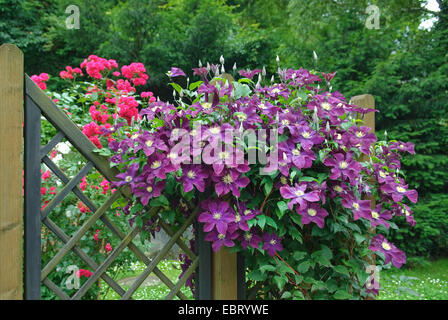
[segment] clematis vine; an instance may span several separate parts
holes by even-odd
[[[195,213],[194,229],[203,233],[215,252],[229,246],[246,254],[251,282],[261,281],[273,291],[278,290],[280,298],[288,290],[302,293],[305,298],[332,298],[336,291],[315,289],[331,279],[341,287],[351,288],[350,297],[377,294],[367,283],[347,284],[348,279],[356,279],[363,266],[353,266],[365,256],[367,249],[378,256],[377,263],[401,267],[406,261],[405,254],[381,234],[388,231],[397,215],[413,226],[417,223],[410,206],[418,200],[417,190],[412,189],[412,181],[405,181],[401,165],[402,154],[414,155],[415,151],[412,142],[379,140],[371,129],[361,123],[363,115],[379,111],[352,105],[339,91],[333,91],[330,85],[337,73],[293,68],[282,69],[279,61],[277,74],[268,76],[266,68],[250,70],[233,70],[234,79],[224,72],[224,57],[216,64],[200,65],[191,72],[200,79],[183,88],[180,84],[187,73],[173,66],[167,74],[176,93],[172,102],[161,101],[156,94],[137,88],[146,84],[149,78],[146,67],[137,61],[120,67],[115,60],[91,55],[77,67],[67,66],[59,75],[70,86],[84,79],[87,122],[80,124],[81,130],[96,148],[95,152],[108,157],[110,164],[118,173],[113,182],[101,181],[96,192],[105,194],[120,186],[130,190],[130,197],[116,205],[132,226],[138,225],[142,230],[141,238],[153,236],[167,222],[176,230]],[[40,190],[46,207],[56,190],[47,185]],[[44,91],[49,77],[45,73],[31,77]],[[194,261],[186,255],[181,255],[183,275]],[[82,192],[89,188],[84,177],[78,185]],[[43,182],[51,181],[52,175],[43,171]],[[155,217],[146,216],[154,207],[159,210]],[[192,288],[196,285],[192,276],[185,283]],[[100,250],[113,251],[110,243]],[[78,209],[86,214],[88,209],[83,206]],[[99,240],[99,231],[93,237],[95,242]],[[193,249],[196,241],[191,238],[190,245]],[[67,115],[77,111],[64,109]],[[347,261],[354,261],[349,267]]]

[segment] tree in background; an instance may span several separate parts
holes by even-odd
[[[407,177],[419,191],[420,200],[414,211],[417,226],[407,232],[393,231],[394,237],[407,245],[415,255],[431,256],[448,255],[448,89],[448,3],[439,0],[440,11],[437,15],[438,20],[430,31],[422,30],[409,35],[409,40],[405,47],[398,49],[385,60],[377,64],[371,76],[365,83],[363,90],[374,94],[381,112],[378,117],[377,128],[381,131],[386,130],[390,139],[407,139],[416,143],[416,156],[412,158],[406,157],[402,161],[407,173]]]
[[[316,68],[328,72],[338,71],[332,83],[333,89],[346,93],[348,97],[364,93],[374,94],[377,107],[381,112],[377,116],[377,129],[379,133],[388,132],[388,138],[415,142],[417,156],[404,159],[403,164],[412,187],[418,187],[421,199],[414,209],[417,226],[407,233],[391,232],[396,240],[405,242],[415,255],[446,255],[448,244],[448,204],[447,109],[447,61],[448,43],[447,2],[439,0],[438,20],[430,31],[419,29],[419,22],[433,14],[424,8],[425,0],[378,0],[374,3],[380,10],[380,29],[368,29],[365,24],[369,16],[365,9],[372,3],[366,0],[204,0],[100,1],[78,0],[0,0],[0,42],[15,42],[25,53],[26,73],[38,74],[44,70],[57,75],[67,62],[76,67],[85,56],[91,53],[106,57],[115,57],[121,65],[141,60],[147,67],[150,79],[147,90],[153,91],[164,100],[172,94],[165,74],[172,65],[182,68],[192,78],[191,69],[198,66],[198,61],[216,63],[223,54],[227,71],[231,72],[234,63],[240,68],[253,68],[265,65],[269,74],[277,71],[276,55],[280,57],[280,67],[295,67]],[[68,30],[65,25],[65,8],[71,4],[79,5],[81,29]],[[313,59],[313,51],[317,53],[318,60]]]

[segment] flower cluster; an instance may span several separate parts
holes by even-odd
[[[90,77],[101,80],[89,89],[88,95],[96,97],[89,110],[92,121],[83,126],[83,133],[100,149],[105,148],[111,164],[121,171],[112,187],[128,186],[133,197],[122,210],[127,215],[131,215],[131,223],[139,223],[144,231],[152,233],[160,229],[157,218],[143,220],[144,206],[161,207],[163,218],[174,224],[197,212],[197,219],[214,251],[224,247],[236,247],[275,259],[294,238],[308,240],[321,231],[336,232],[336,220],[356,226],[369,242],[369,250],[383,254],[385,264],[390,262],[399,268],[405,261],[405,254],[380,234],[373,237],[366,229],[388,230],[394,216],[405,216],[410,226],[415,224],[410,208],[405,201],[417,202],[417,191],[409,188],[402,175],[400,161],[402,152],[414,153],[414,144],[397,141],[378,141],[371,129],[361,124],[364,114],[378,110],[361,108],[348,102],[340,92],[320,89],[320,82],[332,80],[336,73],[324,74],[303,69],[279,69],[277,82],[262,81],[267,71],[258,69],[238,71],[242,78],[237,81],[223,71],[225,63],[192,69],[202,80],[190,84],[187,78],[187,89],[174,82],[175,95],[173,103],[160,101],[150,92],[137,93],[135,86],[144,85],[148,79],[145,67],[140,63],[133,63],[112,73],[118,80],[108,78],[108,71],[118,67],[116,61],[90,56],[80,65]],[[187,76],[183,69],[173,68],[166,74],[172,79]],[[184,273],[191,261],[187,256],[182,256]],[[186,283],[193,285],[192,277]],[[287,225],[279,226],[287,219]]]
[[[102,79],[104,75],[103,76],[102,72],[109,71],[113,68],[118,68],[118,66],[117,62],[113,59],[109,60],[99,57],[95,55],[90,55],[87,59],[83,59],[85,60],[80,64],[81,69],[85,69],[87,74],[91,77],[95,79]]]
[[[70,66],[66,66],[66,70],[61,71],[59,74],[59,76],[63,79],[73,79],[78,75],[82,76],[83,74],[82,70],[79,68],[73,68]]]
[[[76,274],[77,277],[80,278],[83,276],[88,278],[89,276],[90,278],[93,273],[89,270],[85,269],[79,269]]]
[[[146,69],[142,63],[132,63],[128,66],[126,66],[126,65],[121,68],[121,72],[123,76],[132,81],[132,82],[135,86],[144,85],[145,85],[149,77],[146,73]]]
[[[46,90],[47,86],[45,82],[49,79],[49,75],[46,73],[42,73],[39,75],[33,75],[31,76],[31,80],[33,80],[42,90]]]

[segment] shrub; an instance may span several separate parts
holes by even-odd
[[[91,78],[88,87],[77,84],[78,73],[71,72],[75,79],[67,78],[68,67],[63,74],[77,93],[85,89],[84,99],[90,103],[89,111],[92,121],[83,123],[83,131],[97,147],[97,152],[110,158],[110,163],[121,171],[113,187],[130,186],[132,201],[121,205],[131,224],[141,228],[141,239],[150,238],[159,228],[159,219],[165,219],[176,231],[191,214],[198,214],[198,221],[214,251],[226,246],[245,253],[248,270],[248,284],[259,297],[293,299],[357,299],[378,293],[378,281],[366,272],[366,267],[375,263],[372,253],[377,256],[376,262],[380,267],[401,266],[406,262],[405,254],[382,235],[391,227],[398,228],[390,219],[402,215],[411,226],[415,224],[411,208],[405,203],[417,201],[417,192],[408,188],[400,169],[400,157],[403,152],[414,153],[414,144],[397,141],[379,141],[359,117],[374,110],[365,109],[349,104],[340,92],[331,92],[330,82],[335,75],[300,69],[279,69],[278,76],[267,81],[265,70],[239,70],[241,78],[237,81],[224,72],[224,58],[217,64],[193,69],[202,79],[192,83],[186,78],[186,89],[173,80],[186,77],[182,70],[173,67],[168,73],[174,92],[174,103],[159,101],[150,92],[137,93],[135,86],[144,84],[148,78],[143,64],[134,63],[113,72],[118,66],[115,61],[91,56],[80,65]],[[150,216],[148,208],[160,207],[161,218]],[[186,256],[182,255],[184,272],[191,262]],[[190,277],[186,284],[194,288],[194,278]],[[86,109],[78,112],[80,118],[85,116]]]

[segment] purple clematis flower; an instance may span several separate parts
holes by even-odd
[[[280,108],[274,105],[267,101],[261,101],[257,104],[257,108],[260,110],[261,110],[261,114],[264,114],[267,115],[271,120],[275,114],[280,111]]]
[[[274,86],[262,88],[258,90],[260,93],[264,94],[266,98],[271,98],[269,99],[275,100],[279,97],[277,96],[282,96],[287,99],[289,97],[290,93],[289,89],[287,88],[286,84],[275,84]]]
[[[212,231],[206,235],[204,239],[207,241],[211,241],[212,243],[212,248],[214,252],[216,252],[223,246],[227,247],[231,247],[235,246],[235,244],[233,240],[237,238],[239,235],[235,230],[230,230],[229,229],[227,233],[220,233],[215,230]]]
[[[371,210],[371,214],[370,217],[364,217],[367,219],[371,221],[371,225],[375,228],[380,225],[384,225],[388,230],[390,226],[386,221],[392,219],[392,215],[391,211],[387,210],[382,211],[382,207],[380,203],[375,207],[375,209]]]
[[[240,189],[238,188],[243,188],[247,186],[250,182],[249,177],[241,176],[240,172],[234,169],[224,169],[219,176],[214,174],[211,177],[215,184],[215,190],[218,196],[224,195],[230,192],[236,197],[240,197]]]
[[[390,174],[388,171],[384,170],[383,165],[374,163],[375,174],[376,176],[377,181],[381,184],[386,183],[390,183],[394,181],[394,174]]]
[[[356,178],[359,174],[362,168],[361,164],[353,159],[350,153],[345,154],[337,153],[332,156],[335,158],[326,158],[323,162],[325,166],[333,167],[331,170],[330,179],[335,180],[339,178],[345,179],[349,179],[351,183],[355,183]]]
[[[143,151],[147,157],[151,156],[156,150],[159,150],[167,152],[168,151],[168,147],[167,146],[164,142],[147,131],[146,131],[137,137],[136,142],[137,140],[137,145],[135,146],[134,151],[143,150]]]
[[[261,72],[263,70],[257,69],[252,70],[246,69],[248,70],[239,70],[239,74],[244,77],[247,78],[251,79],[257,74]]]
[[[284,199],[292,199],[288,204],[288,209],[292,210],[294,204],[299,204],[299,208],[301,211],[306,209],[308,206],[308,202],[315,202],[319,201],[319,192],[320,191],[316,190],[306,193],[307,185],[306,183],[301,183],[300,186],[297,182],[294,187],[288,186],[284,186],[280,188],[280,193]]]
[[[257,209],[253,209],[247,208],[247,206],[245,202],[238,202],[237,205],[237,211],[240,215],[245,217],[245,220],[250,220],[254,218],[256,216],[260,214],[260,211]]]
[[[231,209],[228,203],[224,201],[216,200],[206,200],[201,203],[201,208],[207,211],[202,212],[198,217],[198,221],[204,223],[204,231],[209,232],[215,228],[219,234],[226,234],[229,224],[233,222],[235,218],[234,217],[233,209]]]
[[[201,192],[205,192],[205,183],[206,183],[205,179],[207,179],[209,175],[200,165],[183,165],[182,168],[182,176],[177,180],[182,182],[185,193],[191,191],[194,185]]]
[[[285,141],[279,144],[279,157],[282,157],[279,160],[279,166],[282,160],[286,163],[294,165],[297,169],[310,168],[313,162],[316,158],[316,156],[314,152],[301,149],[302,148],[295,146],[297,145],[290,140]],[[285,176],[289,173],[281,171]]]
[[[292,138],[295,143],[300,143],[303,149],[307,151],[309,150],[315,145],[322,143],[325,139],[324,137],[319,135],[319,133],[313,130],[307,125],[303,126],[298,127],[298,136]]]
[[[258,248],[260,243],[263,240],[258,235],[252,232],[245,232],[244,234],[240,236],[240,240],[241,246],[245,249],[249,246],[253,248]]]
[[[172,66],[171,71],[168,72],[169,77],[186,76],[186,74],[179,68],[173,67]]]
[[[310,110],[314,110],[316,107],[318,117],[323,118],[329,117],[332,124],[338,124],[341,120],[337,118],[345,113],[343,106],[344,101],[340,99],[337,92],[330,93],[328,92],[324,92],[321,94],[315,95],[313,99],[306,107]]]
[[[399,142],[394,142],[390,144],[390,150],[397,150],[403,152],[407,152],[413,155],[415,152],[414,148],[415,148],[414,144],[411,142],[403,143],[405,142],[397,141]]]
[[[260,213],[258,210],[254,210],[247,208],[246,204],[243,202],[238,202],[237,205],[237,209],[234,222],[237,227],[241,230],[245,231],[249,231],[249,226],[247,222],[247,221],[252,219]]]
[[[325,217],[329,215],[327,211],[318,205],[319,204],[312,203],[304,210],[299,210],[301,209],[296,207],[296,212],[300,215],[302,216],[301,222],[303,226],[312,222],[316,223],[321,230],[324,226],[325,221]]]
[[[203,132],[201,138],[202,140],[211,142],[216,144],[221,142],[228,143],[232,143],[234,138],[234,134],[235,128],[231,125],[227,123],[226,123],[222,125],[216,125],[209,128]]]
[[[372,251],[377,252],[375,251],[382,252],[385,256],[385,264],[389,264],[390,260],[395,267],[399,268],[406,262],[406,258],[405,253],[397,248],[384,237],[383,235],[379,234],[372,239],[369,248]]]
[[[125,173],[121,173],[115,176],[121,180],[117,182],[114,182],[114,185],[118,187],[123,185],[125,184],[129,184],[134,185],[139,169],[139,164],[134,163],[130,165],[127,169]]]
[[[342,135],[342,144],[348,148],[352,147],[357,148],[364,154],[370,154],[370,146],[377,141],[376,135],[371,132],[371,128],[364,126],[359,127],[353,126],[348,129],[348,131]]]
[[[333,79],[337,72],[329,73],[325,73],[321,72],[321,74],[325,77],[323,78],[327,81],[325,82],[329,82]]]
[[[285,113],[283,112],[279,114],[278,119],[278,130],[279,134],[283,134],[287,131],[284,129],[288,129],[292,135],[298,134],[297,133],[298,125],[300,117],[296,114],[292,112],[289,112]]]
[[[162,194],[161,193],[165,187],[166,183],[166,181],[160,181],[156,182],[152,181],[151,183],[137,183],[133,189],[133,194],[140,198],[141,203],[145,206],[149,203],[149,199],[158,197]]]
[[[233,116],[237,121],[237,127],[240,127],[240,123],[242,125],[244,129],[253,128],[255,128],[257,123],[261,122],[261,117],[257,114],[257,110],[255,106],[251,106],[241,105],[237,108],[233,114]]]
[[[351,209],[354,215],[354,220],[358,220],[362,217],[367,217],[371,215],[371,201],[369,200],[363,200],[357,199],[351,195],[347,194],[343,194],[342,197],[341,202],[344,207],[348,209]]]
[[[143,172],[146,176],[146,178],[152,178],[156,177],[160,179],[166,179],[166,174],[175,170],[169,159],[163,154],[159,153],[156,153],[149,157],[147,163],[143,168]]]
[[[398,184],[393,181],[393,182],[386,184],[382,185],[380,189],[382,189],[380,190],[386,194],[386,195],[391,196],[395,203],[396,202],[400,202],[402,201],[404,196],[406,195],[411,202],[416,203],[418,199],[418,194],[416,190],[407,190],[408,186],[403,184]]]
[[[273,233],[269,234],[265,233],[263,236],[263,239],[264,243],[262,249],[267,251],[267,253],[271,256],[275,256],[277,251],[282,251],[283,247],[281,243],[282,238],[281,238],[274,234]]]
[[[375,277],[370,277],[370,281],[365,284],[364,289],[365,287],[365,292],[368,294],[372,293],[373,294],[376,296],[378,296],[379,295],[380,283],[376,281]]]
[[[330,198],[334,198],[342,196],[342,195],[347,193],[349,191],[349,187],[346,184],[342,183],[338,183],[336,184],[332,184],[329,189],[330,193]]]
[[[416,223],[416,220],[414,219],[413,212],[410,207],[404,204],[394,204],[393,206],[392,204],[392,209],[395,214],[399,216],[405,216],[407,223],[413,227]]]

